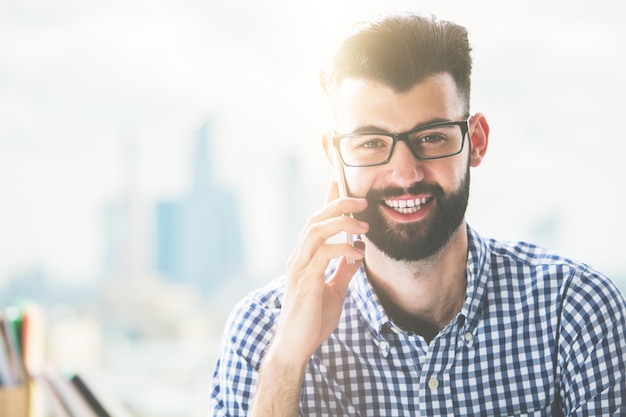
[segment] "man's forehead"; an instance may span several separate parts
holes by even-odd
[[[464,105],[452,76],[446,73],[440,73],[429,77],[413,86],[406,91],[398,91],[378,81],[364,78],[346,78],[329,93],[335,119],[336,128],[343,130],[360,128],[365,124],[385,128],[384,124],[394,125],[419,122],[421,118],[427,120],[434,118],[458,118],[465,114]]]

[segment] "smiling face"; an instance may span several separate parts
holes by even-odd
[[[480,158],[473,157],[473,150],[467,137],[462,152],[446,158],[433,160],[417,160],[403,141],[397,144],[389,163],[372,167],[345,167],[346,180],[350,195],[369,199],[368,209],[357,216],[371,224],[366,238],[390,257],[397,260],[414,261],[428,257],[438,252],[462,225],[469,195],[469,166],[480,163]],[[450,74],[442,73],[430,77],[401,94],[372,80],[347,78],[331,95],[335,115],[336,129],[341,134],[359,131],[405,132],[426,124],[441,121],[460,121],[466,118],[465,102],[459,96],[454,82]],[[326,147],[333,146],[327,139]],[[470,137],[473,130],[470,122]]]

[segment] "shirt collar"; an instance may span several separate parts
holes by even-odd
[[[488,251],[487,241],[467,225],[468,237],[467,279],[465,301],[459,313],[463,318],[465,330],[474,333],[485,289],[488,275],[489,262],[486,262]],[[385,326],[392,326],[391,320],[380,303],[379,299],[367,277],[362,266],[357,272],[350,285],[354,294],[354,300],[356,307],[370,329],[376,336],[380,335]]]
[[[467,272],[466,294],[464,303],[459,314],[463,316],[465,320],[465,332],[475,333],[475,329],[479,319],[479,314],[482,303],[489,274],[490,264],[487,260],[488,259],[489,247],[486,240],[473,229],[467,225],[468,237],[468,249]]]
[[[355,294],[354,301],[359,312],[364,319],[371,331],[378,335],[386,324],[390,322],[390,319],[380,303],[379,299],[366,275],[364,268],[361,266],[351,282],[351,286]]]

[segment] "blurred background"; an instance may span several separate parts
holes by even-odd
[[[468,27],[474,58],[472,110],[485,113],[491,125],[490,149],[483,165],[474,170],[468,220],[480,232],[497,238],[530,240],[597,267],[626,290],[626,265],[622,257],[626,232],[625,135],[622,119],[626,107],[624,3],[615,0],[577,1],[363,1],[317,0],[313,2],[181,0],[0,0],[0,308],[25,298],[37,301],[47,314],[47,360],[61,370],[104,374],[117,396],[137,417],[205,416],[209,385],[226,315],[241,296],[280,274],[306,218],[322,204],[331,173],[320,145],[321,132],[330,125],[329,109],[318,84],[318,71],[334,42],[354,23],[381,12],[408,9],[430,12]]]

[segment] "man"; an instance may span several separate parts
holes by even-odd
[[[332,184],[325,206],[310,218],[288,263],[286,276],[244,298],[230,315],[213,381],[209,413],[219,416],[389,416],[444,415],[553,416],[626,415],[626,302],[613,282],[584,264],[568,260],[526,243],[506,243],[484,238],[465,223],[470,168],[479,166],[488,147],[489,127],[484,114],[469,112],[471,60],[466,30],[457,24],[412,14],[386,16],[362,27],[343,41],[322,82],[334,109],[335,128],[322,139],[330,160],[341,165],[350,197],[339,197],[337,183]],[[328,239],[342,232],[360,236],[353,246]]]

